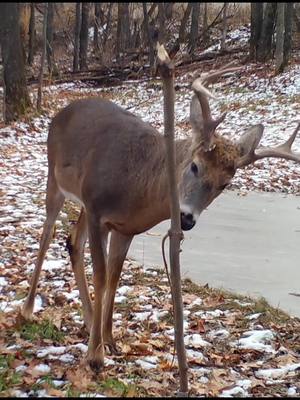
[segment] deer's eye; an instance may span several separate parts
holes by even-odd
[[[197,165],[193,162],[191,164],[191,170],[195,176],[196,174],[197,176],[198,170],[198,169]]]

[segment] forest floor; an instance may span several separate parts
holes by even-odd
[[[123,356],[105,356],[105,371],[96,376],[86,365],[84,358],[87,349],[88,335],[83,325],[79,298],[65,245],[71,223],[76,220],[79,210],[68,202],[56,223],[56,233],[43,266],[35,308],[35,322],[21,324],[17,313],[28,291],[28,282],[33,269],[45,213],[44,208],[47,168],[46,142],[49,122],[54,114],[72,100],[88,96],[99,96],[111,99],[149,122],[162,132],[163,126],[161,83],[158,79],[136,81],[127,81],[117,86],[102,88],[89,83],[75,82],[44,87],[43,115],[32,115],[20,122],[0,127],[0,181],[0,232],[1,240],[0,275],[0,396],[129,396],[172,396],[178,388],[178,371],[176,362],[173,358],[174,334],[170,292],[166,276],[161,268],[146,269],[132,260],[126,260],[117,294],[114,316],[114,333]],[[186,347],[189,367],[190,395],[195,396],[253,397],[268,396],[300,396],[300,320],[269,306],[264,299],[256,300],[195,284],[187,280],[183,284]],[[300,64],[293,61],[285,73],[274,77],[272,70],[264,65],[247,64],[243,71],[223,78],[213,89],[220,101],[212,103],[212,112],[229,111],[226,119],[219,129],[220,134],[235,139],[250,125],[261,122],[266,126],[262,145],[273,145],[286,139],[299,121],[300,101]],[[299,195],[300,169],[296,163],[267,158],[238,172],[228,190],[235,189],[246,195],[249,190],[277,191]],[[191,134],[188,121],[191,82],[199,72],[199,63],[176,77],[176,131],[178,138]],[[87,275],[92,295],[90,255],[86,253]],[[224,65],[232,57],[228,56],[217,61],[214,66]],[[213,67],[212,62],[200,64],[202,69]],[[296,138],[294,149],[300,151],[300,139]],[[36,91],[32,90],[31,97],[35,99]]]

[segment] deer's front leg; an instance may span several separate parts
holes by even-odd
[[[95,294],[93,320],[89,341],[87,359],[92,369],[94,369],[98,371],[102,369],[104,364],[104,350],[102,328],[102,314],[104,295],[105,293],[107,276],[106,257],[107,230],[100,226],[99,218],[88,214],[87,217],[88,224],[89,242],[93,266],[93,274],[94,290]]]
[[[115,295],[124,261],[133,237],[134,236],[127,236],[112,230],[110,242],[108,261],[108,274],[107,287],[105,297],[104,317],[103,328],[103,336],[104,344],[108,347],[112,354],[119,354],[119,351],[115,343],[112,333],[112,320],[114,304]]]

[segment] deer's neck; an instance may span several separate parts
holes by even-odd
[[[170,218],[170,209],[169,186],[169,182],[167,166],[167,158],[166,149],[163,143],[159,151],[161,152],[160,157],[161,162],[159,166],[156,170],[157,175],[152,177],[153,181],[153,185],[151,188],[151,201],[156,204],[156,207],[161,220]],[[189,157],[191,146],[191,140],[189,137],[188,139],[178,140],[175,141],[175,155],[176,153],[175,161],[175,170],[177,182],[181,179],[182,173],[185,166]]]

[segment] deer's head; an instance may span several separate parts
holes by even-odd
[[[252,163],[256,160],[266,157],[277,157],[300,162],[300,154],[291,152],[292,145],[300,126],[300,122],[291,137],[284,143],[274,148],[264,147],[258,147],[264,128],[261,124],[249,128],[236,143],[216,134],[216,128],[225,119],[225,113],[216,120],[212,119],[208,98],[213,96],[207,88],[208,84],[216,80],[220,75],[237,70],[241,68],[224,68],[224,69],[196,79],[192,86],[195,93],[192,99],[190,109],[190,121],[193,131],[193,142],[190,154],[186,159],[179,186],[179,196],[181,216],[181,229],[186,230],[193,228],[200,214],[225,188],[230,182],[238,169]]]

